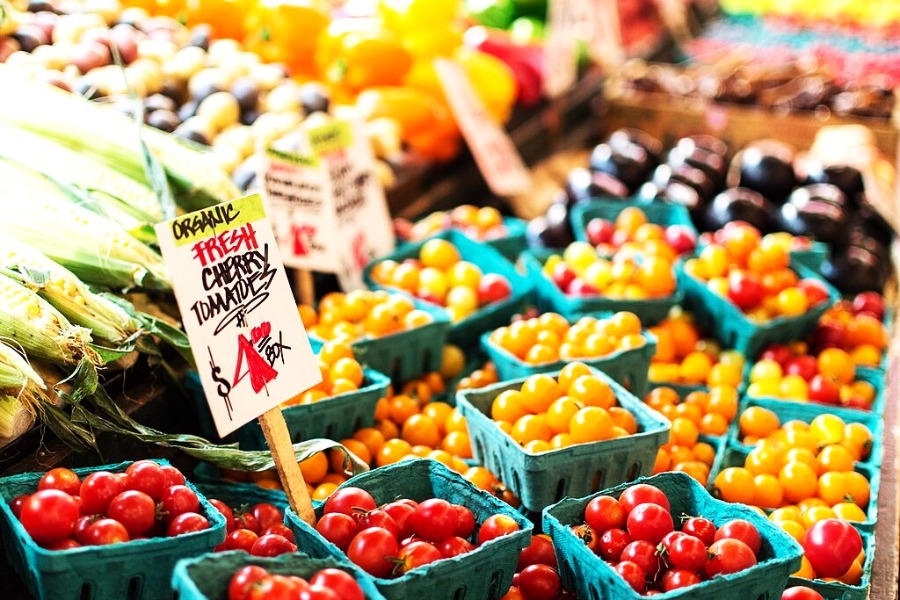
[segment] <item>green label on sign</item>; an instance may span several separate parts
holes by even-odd
[[[272,148],[268,148],[266,151],[268,157],[277,159],[289,163],[312,168],[318,166],[319,162],[316,157],[301,156],[290,152],[285,152]]]
[[[246,224],[260,220],[266,217],[260,194],[254,194],[179,217],[172,221],[170,225],[176,246],[181,246],[234,229]]]
[[[352,132],[349,123],[345,121],[338,121],[322,126],[313,128],[308,131],[309,138],[314,152],[318,155],[321,155],[348,148],[352,145]]]

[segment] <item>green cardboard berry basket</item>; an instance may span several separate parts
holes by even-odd
[[[482,335],[481,346],[495,365],[501,381],[524,378],[534,374],[560,371],[569,362],[582,362],[603,372],[628,389],[637,397],[642,398],[648,390],[648,370],[651,358],[656,353],[656,338],[645,329],[642,334],[645,340],[644,346],[615,352],[602,357],[574,359],[570,361],[561,360],[542,364],[530,364],[523,361],[505,349],[493,343],[490,338],[491,331]]]
[[[654,325],[665,319],[672,307],[681,304],[684,298],[681,270],[676,268],[677,283],[675,292],[667,297],[636,300],[613,298],[600,295],[579,297],[571,296],[560,290],[554,282],[543,273],[543,265],[552,254],[561,254],[563,250],[548,250],[542,249],[523,252],[520,259],[533,285],[538,307],[544,311],[558,312],[568,319],[575,319],[580,316],[623,311],[630,311],[637,315],[645,326]]]
[[[838,582],[832,582],[819,579],[812,580],[791,576],[788,581],[788,587],[797,586],[802,586],[810,588],[816,591],[826,600],[868,600],[876,547],[875,534],[860,531],[863,541],[863,545],[866,555],[866,559],[863,568],[863,573],[860,583],[856,585],[851,585]]]
[[[361,428],[371,426],[374,422],[375,408],[379,399],[385,396],[391,381],[379,372],[367,368],[363,370],[364,377],[362,386],[358,390],[341,394],[306,405],[293,405],[281,408],[293,444],[315,438],[324,438],[338,440],[349,437]],[[255,450],[267,449],[266,441],[259,423],[254,421],[242,427],[238,432],[241,448]]]
[[[821,275],[823,265],[830,255],[830,250],[828,245],[822,242],[816,241],[811,241],[809,249],[798,249],[790,251],[792,261],[809,269],[815,273]]]
[[[817,407],[820,413],[829,412],[833,409],[841,409],[841,412],[858,413],[862,415],[874,415],[878,417],[883,416],[885,409],[885,376],[875,371],[857,368],[854,381],[864,381],[872,385],[875,390],[875,396],[870,410],[800,400],[769,397],[762,398],[746,397],[756,400],[767,400],[773,402],[785,404],[799,404]],[[744,379],[744,394],[749,386],[749,374],[752,367],[749,363],[745,366]]]
[[[43,473],[28,473],[0,479],[0,535],[6,560],[23,581],[30,594],[39,600],[169,600],[172,596],[169,580],[173,569],[179,560],[207,553],[224,540],[226,527],[225,519],[189,481],[187,485],[197,493],[203,514],[210,523],[210,529],[172,537],[149,538],[104,546],[88,546],[62,551],[48,551],[34,542],[21,523],[13,514],[9,504],[17,496],[34,492]],[[97,471],[123,472],[132,462],[122,463],[73,470],[81,477]],[[169,464],[164,460],[155,460],[160,464]]]
[[[394,289],[377,284],[372,278],[371,273],[375,265],[384,260],[394,260],[400,262],[406,259],[417,258],[421,247],[430,239],[439,238],[451,242],[458,250],[462,259],[478,266],[483,273],[494,273],[504,276],[510,283],[512,290],[511,297],[492,303],[479,309],[473,314],[456,323],[451,323],[447,333],[449,342],[459,345],[464,349],[476,346],[482,333],[508,323],[514,314],[522,309],[530,297],[533,286],[532,282],[517,271],[514,265],[498,251],[486,243],[475,241],[456,230],[449,230],[437,234],[431,238],[410,244],[366,266],[364,273],[366,283],[372,288],[392,291]]]
[[[237,509],[245,505],[251,506],[260,503],[270,503],[283,511],[289,504],[286,494],[283,490],[263,488],[250,483],[241,483],[221,481],[205,481],[201,480],[195,480],[195,486],[208,499],[216,499],[224,502],[233,509]]]
[[[410,459],[355,476],[338,487],[357,487],[369,491],[378,506],[400,498],[407,498],[419,502],[435,497],[468,507],[474,513],[477,529],[490,515],[503,514],[512,517],[519,525],[519,531],[492,540],[463,555],[438,561],[411,571],[395,579],[371,578],[384,596],[390,600],[495,600],[503,596],[511,584],[520,552],[530,543],[532,524],[514,509],[491,494],[476,488],[459,475],[436,461],[428,459]],[[322,537],[288,508],[285,522],[293,529],[298,549],[315,557],[346,558],[343,552]],[[323,505],[316,504],[316,516],[321,518]]]
[[[578,241],[587,241],[586,226],[592,219],[599,218],[614,222],[618,215],[626,208],[639,208],[644,212],[649,223],[665,226],[680,225],[689,228],[697,238],[699,235],[687,209],[682,205],[634,200],[624,201],[599,198],[588,202],[575,204],[570,213],[570,219],[575,237]]]
[[[310,578],[317,572],[326,568],[336,568],[353,575],[362,589],[367,600],[384,600],[372,582],[348,562],[330,558],[311,558],[301,553],[271,557],[253,557],[242,551],[230,551],[179,561],[172,575],[171,584],[175,592],[176,600],[225,600],[228,596],[228,588],[231,577],[240,569],[249,565],[261,566],[272,574]]]
[[[813,329],[821,316],[840,296],[833,287],[826,283],[830,298],[811,308],[803,315],[798,317],[778,317],[763,323],[754,323],[733,303],[710,290],[706,284],[685,272],[683,265],[679,264],[679,286],[683,286],[685,294],[685,307],[692,312],[701,328],[712,333],[726,347],[736,349],[747,356],[755,356],[769,344],[792,339],[801,339]],[[823,279],[805,267],[792,261],[792,267],[801,278]]]
[[[457,406],[467,421],[475,459],[499,477],[521,501],[527,511],[537,512],[566,496],[584,495],[606,486],[634,479],[652,472],[658,450],[669,438],[670,424],[667,418],[651,409],[603,372],[593,369],[593,373],[612,387],[619,405],[628,410],[635,416],[638,424],[638,433],[626,437],[576,445],[537,454],[528,453],[511,437],[500,429],[490,416],[492,402],[502,391],[520,388],[525,379],[503,382],[476,390],[461,391],[457,395]]]
[[[865,510],[867,518],[862,522],[853,522],[854,526],[862,532],[872,532],[876,526],[878,514],[877,500],[880,489],[880,468],[861,463],[857,463],[854,468],[855,471],[864,475],[870,484],[870,496],[868,505]],[[718,453],[709,477],[709,484],[712,490],[715,478],[723,469],[730,467],[740,467],[744,465],[745,459],[752,449],[745,446],[734,444],[730,439],[723,452]]]
[[[823,414],[832,414],[840,418],[846,423],[859,423],[864,425],[872,432],[873,442],[868,458],[860,462],[876,469],[881,465],[883,456],[883,421],[876,413],[855,410],[842,407],[808,402],[796,402],[762,398],[758,399],[744,397],[740,403],[738,415],[750,407],[758,406],[773,411],[778,417],[781,424],[793,420],[797,420],[809,423],[816,417]],[[742,442],[740,434],[739,418],[735,418],[729,428],[728,437],[734,445],[750,447]]]
[[[447,313],[440,308],[415,298],[413,301],[417,309],[423,310],[431,315],[433,321],[420,327],[379,337],[364,337],[351,342],[355,357],[363,365],[384,374],[396,382],[407,381],[440,369],[443,349],[450,323]],[[322,343],[326,341],[311,334],[310,339]]]
[[[644,483],[656,486],[665,493],[670,502],[672,515],[701,515],[720,525],[732,519],[740,518],[751,522],[761,534],[762,542],[757,565],[740,572],[716,577],[696,585],[656,595],[663,599],[719,600],[723,598],[778,599],[791,573],[795,572],[801,564],[802,549],[798,543],[775,524],[755,511],[743,505],[726,503],[715,499],[697,482],[686,474],[671,472],[623,484],[580,499],[567,498],[545,510],[543,514],[544,528],[553,540],[563,586],[574,591],[581,600],[597,600],[610,598],[638,600],[645,597],[636,592],[612,568],[590,550],[571,530],[571,526],[583,523],[585,506],[597,495],[610,495],[617,498],[626,489],[637,483]]]

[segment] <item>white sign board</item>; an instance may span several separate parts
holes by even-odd
[[[300,318],[275,239],[260,196],[255,194],[179,217],[156,226],[160,247],[171,272],[175,294],[215,425],[220,436],[224,436],[321,381],[321,375]]]

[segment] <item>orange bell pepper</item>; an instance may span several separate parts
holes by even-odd
[[[262,44],[264,60],[284,62],[291,72],[312,75],[315,70],[315,56],[318,38],[330,23],[329,5],[321,0],[258,0],[258,7],[249,17],[250,34],[256,44]]]
[[[405,49],[399,36],[380,27],[377,22],[369,19],[339,19],[332,22],[320,36],[316,54],[316,63],[322,76],[330,83],[340,86],[353,93],[374,87],[399,85],[412,65],[413,59],[410,53]]]
[[[438,100],[426,92],[408,87],[381,87],[368,90],[359,95],[356,105],[362,116],[367,119],[390,118],[399,124],[403,141],[425,158],[437,161],[444,161],[453,158],[459,150],[460,136],[458,129],[447,108]]]
[[[184,17],[187,25],[192,26],[204,23],[211,25],[214,38],[229,38],[239,40],[243,40],[246,30],[246,19],[253,5],[251,0],[187,0],[184,6]]]

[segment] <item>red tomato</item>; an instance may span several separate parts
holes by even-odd
[[[469,538],[474,531],[476,523],[473,512],[465,506],[457,505],[453,505],[458,517],[457,526],[455,532],[456,537]]]
[[[645,503],[651,503],[659,505],[669,511],[670,505],[667,497],[660,489],[648,484],[637,484],[628,488],[620,495],[619,502],[628,514],[638,505]]]
[[[661,579],[662,592],[668,592],[677,589],[695,585],[701,582],[701,578],[694,571],[678,568],[668,570],[664,573]]]
[[[80,492],[81,482],[77,474],[69,469],[59,467],[47,471],[41,478],[38,484],[38,490],[55,489],[66,493],[73,496],[77,496]]]
[[[230,532],[234,530],[236,525],[234,521],[234,514],[231,508],[225,503],[217,499],[208,499],[208,502],[219,512],[225,517],[226,525],[226,531]]]
[[[862,549],[862,539],[859,533],[849,522],[839,519],[824,519],[813,524],[806,532],[802,546],[806,556],[818,577],[839,577],[846,573]]]
[[[465,539],[457,536],[451,536],[442,541],[437,547],[441,554],[445,558],[450,558],[470,552],[475,549],[475,546]]]
[[[526,567],[535,564],[542,564],[557,568],[557,562],[553,544],[550,538],[545,535],[533,535],[530,544],[520,554],[516,570],[520,571]]]
[[[189,512],[198,512],[200,505],[199,498],[193,490],[184,485],[174,485],[165,489],[161,495],[160,502],[163,513],[163,519],[166,523],[170,522],[176,517],[181,514]]]
[[[67,493],[53,489],[49,489],[35,492],[23,504],[20,517],[23,526],[28,533],[39,545],[49,544],[70,537],[74,529],[75,522],[79,515],[79,506],[77,501]]]
[[[148,495],[154,502],[159,500],[166,486],[166,476],[159,464],[148,460],[141,460],[131,464],[125,471],[127,478],[126,488],[129,490],[135,490],[140,491]]]
[[[155,521],[155,504],[153,499],[146,493],[136,490],[126,490],[112,499],[107,512],[107,516],[121,522],[125,527],[132,538],[144,535],[153,528]]]
[[[620,502],[611,496],[602,495],[594,498],[588,503],[585,509],[584,521],[595,530],[601,533],[614,528],[624,528],[626,520],[626,510]]]
[[[267,575],[258,585],[251,588],[246,600],[297,600],[301,591],[301,587],[296,580],[290,577],[279,575]]]
[[[682,526],[682,532],[695,537],[701,540],[705,546],[710,546],[715,541],[716,527],[711,521],[702,517],[693,517],[686,520]]]
[[[235,514],[233,524],[233,528],[240,529],[247,529],[258,534],[260,533],[260,528],[255,516],[250,512],[242,512],[244,513]]]
[[[125,485],[117,475],[104,471],[100,471],[88,474],[80,485],[79,494],[81,499],[82,509],[86,514],[104,514],[108,509],[109,505],[113,498],[125,491]]]
[[[106,545],[127,542],[130,538],[126,528],[116,520],[108,518],[102,518],[92,523],[86,530],[84,534],[84,545]]]
[[[715,542],[708,549],[708,558],[705,568],[705,572],[708,577],[712,577],[716,575],[740,572],[757,564],[755,553],[743,542],[735,539],[727,538]]]
[[[377,507],[375,501],[367,491],[352,486],[338,489],[329,497],[324,506],[323,513],[328,514],[333,512],[337,512],[353,516],[354,509],[373,510]]]
[[[284,516],[281,510],[275,506],[269,503],[257,503],[251,507],[250,512],[257,521],[260,530],[264,530],[275,524],[283,524]]]
[[[509,282],[504,276],[493,273],[486,273],[480,280],[477,291],[478,303],[481,306],[502,300],[510,296],[513,291]]]
[[[629,534],[624,530],[615,528],[608,530],[600,535],[598,555],[606,561],[613,562],[620,560],[621,554],[625,547],[633,541]]]
[[[555,569],[547,565],[535,564],[524,568],[518,575],[518,587],[527,600],[551,600],[555,599],[562,589],[561,581],[559,575]]]
[[[243,567],[236,572],[231,578],[228,589],[228,600],[246,600],[251,589],[268,577],[268,572],[261,567],[253,565]]]
[[[51,551],[62,551],[82,547],[82,544],[71,538],[66,538],[66,539],[57,541],[50,544],[45,545],[44,548]]]
[[[269,526],[267,529],[263,530],[262,535],[274,534],[279,535],[285,538],[289,541],[293,543],[295,542],[293,531],[282,523],[276,523]]]
[[[627,520],[627,530],[632,539],[639,540],[645,540],[655,544],[659,543],[665,535],[674,530],[674,524],[671,515],[668,510],[657,504],[645,503],[640,504],[630,511]]]
[[[500,514],[496,514],[490,516],[483,522],[478,531],[477,541],[479,545],[483,544],[498,537],[510,534],[519,530],[519,525],[511,516]]]
[[[321,585],[311,586],[300,592],[298,596],[297,595],[298,600],[341,600],[341,597],[335,592]]]
[[[254,544],[259,538],[258,534],[246,529],[236,529],[227,533],[224,542],[218,547],[222,550],[242,550],[249,553]]]
[[[334,568],[326,568],[319,571],[310,578],[309,582],[312,587],[319,586],[332,590],[341,600],[365,600],[365,596],[363,591],[358,583],[353,576],[342,570]]]
[[[668,554],[666,559],[669,564],[677,569],[692,571],[700,571],[704,566],[707,560],[706,547],[698,538],[686,534],[682,534],[668,545]]]
[[[796,586],[785,589],[781,596],[781,600],[825,600],[819,593],[812,589],[804,586]]]
[[[185,478],[179,469],[171,465],[160,465],[160,469],[163,473],[165,478],[164,489],[175,485],[185,485],[186,483]]]
[[[260,537],[256,540],[250,550],[251,556],[260,556],[271,557],[294,552],[297,548],[297,546],[282,536],[274,534],[268,534]]]
[[[400,562],[397,563],[394,572],[399,575],[405,574],[409,571],[444,558],[440,550],[431,543],[423,541],[415,541],[399,550],[399,556]]]
[[[21,512],[24,504],[30,495],[24,494],[16,497],[10,502],[10,509],[16,518],[20,518]]]
[[[324,514],[318,521],[316,525],[316,530],[327,540],[332,543],[345,552],[353,539],[359,531],[359,527],[357,521],[352,517],[343,513],[336,513]]]
[[[85,534],[88,528],[102,517],[99,515],[84,515],[77,518],[72,533],[72,537],[81,544],[87,544],[85,537]]]
[[[816,279],[810,279],[802,279],[797,283],[797,287],[806,295],[808,302],[811,307],[816,305],[828,299],[828,291],[824,283]]]
[[[662,558],[656,546],[644,540],[630,542],[623,550],[620,556],[620,561],[629,561],[638,565],[648,578],[655,579],[661,571],[663,567],[663,563]]]
[[[410,517],[410,523],[415,534],[427,541],[437,543],[448,537],[455,535],[459,520],[459,516],[454,506],[445,500],[437,498],[433,498],[421,502]]]
[[[753,551],[754,555],[758,554],[761,546],[761,537],[758,531],[754,525],[747,521],[742,519],[734,519],[722,525],[717,531],[715,535],[715,541],[727,538],[736,539],[745,543]]]
[[[198,513],[188,512],[179,515],[172,520],[169,524],[166,531],[166,535],[170,537],[205,530],[210,528],[210,524],[206,518]]]
[[[362,530],[372,527],[380,527],[391,532],[395,538],[399,538],[399,529],[388,513],[381,509],[377,509],[369,511],[358,513],[356,517],[359,524],[359,529]]]
[[[728,281],[728,296],[731,301],[741,309],[745,311],[753,308],[759,305],[762,301],[764,293],[763,287],[758,277],[750,273],[739,271],[733,271],[729,274]]]
[[[646,577],[644,573],[637,564],[629,561],[624,561],[617,564],[612,568],[637,592],[641,594],[644,590],[646,585],[645,581]]]
[[[413,534],[412,526],[409,520],[410,516],[415,512],[415,507],[406,502],[396,501],[383,505],[382,510],[388,514],[393,520],[397,528],[398,533],[397,538],[403,539]]]
[[[394,565],[393,559],[398,555],[399,549],[396,538],[387,530],[375,527],[364,530],[357,534],[348,547],[347,554],[349,559],[371,575],[382,578],[389,577]]]
[[[810,401],[828,404],[840,404],[840,388],[837,384],[820,374],[816,374],[809,383],[808,390],[808,397]]]

